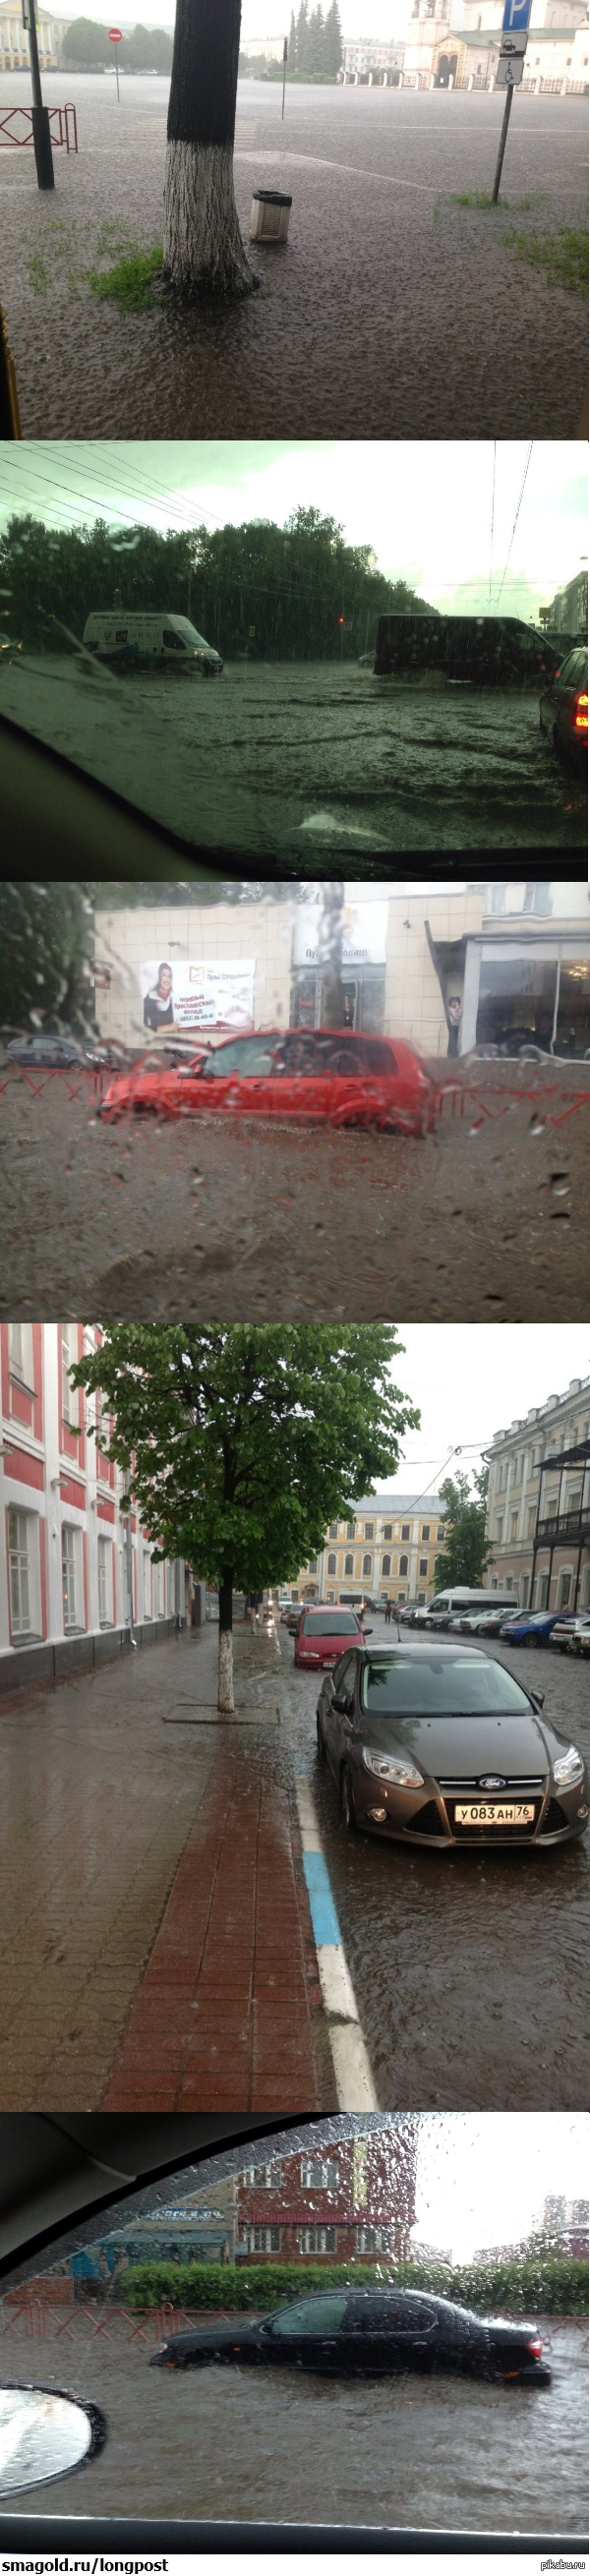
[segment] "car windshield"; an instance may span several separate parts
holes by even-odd
[[[216,1047],[198,1068],[205,1079],[221,1079],[233,1073],[255,1077],[274,1070],[274,1046],[280,1042],[272,1034],[267,1039],[263,1036],[233,1039]]]
[[[524,1714],[530,1704],[518,1683],[502,1664],[491,1658],[444,1655],[413,1655],[409,1652],[385,1657],[371,1655],[363,1667],[362,1686],[362,1705],[367,1714],[381,1714],[392,1717],[486,1715],[491,1713]]]
[[[358,1620],[351,1612],[328,1611],[324,1613],[307,1613],[302,1623],[303,1634],[322,1635],[358,1634],[359,1625]]]
[[[346,2293],[328,2293],[323,2296],[296,2301],[283,2309],[272,2321],[270,2330],[275,2337],[308,2336],[336,2333],[342,2324],[347,2306]]]

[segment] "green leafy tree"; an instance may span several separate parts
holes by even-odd
[[[64,63],[73,67],[79,66],[85,68],[102,67],[113,58],[113,49],[109,42],[107,29],[81,16],[66,28],[63,38],[61,50]]]
[[[296,1576],[302,1563],[318,1554],[330,1519],[350,1509],[354,1497],[397,1466],[401,1436],[419,1423],[419,1414],[392,1380],[391,1365],[401,1348],[394,1328],[373,1325],[335,1330],[326,1325],[197,1328],[149,1324],[106,1326],[102,1346],[72,1369],[72,1384],[101,1389],[116,1424],[106,1455],[118,1462],[159,1559],[181,1555],[219,1588],[219,1711],[233,1709],[232,1621],[234,1588],[252,1594]]]
[[[434,1572],[436,1590],[455,1584],[479,1590],[489,1559],[486,1525],[489,1472],[485,1468],[475,1477],[473,1490],[466,1475],[460,1470],[454,1479],[448,1477],[441,1485],[440,1492],[446,1508],[445,1547],[436,1560]]]
[[[328,77],[334,78],[341,69],[343,60],[343,41],[341,21],[337,0],[332,0],[332,4],[327,11],[324,28],[324,54],[325,72]]]
[[[67,882],[47,885],[2,881],[0,885],[0,1027],[31,1031],[50,1026],[88,1034],[94,1025],[93,989],[89,971],[93,945],[93,912],[86,888]]]
[[[138,23],[130,37],[124,38],[118,50],[119,67],[132,71],[155,70],[161,73],[171,73],[173,54],[172,38],[163,30],[147,28]]]

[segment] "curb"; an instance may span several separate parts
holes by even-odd
[[[322,1844],[313,1796],[307,1780],[299,1778],[294,1783],[302,1845],[303,1870],[307,1889],[323,2004],[327,2020],[339,2109],[345,2111],[375,2110],[379,2108],[369,2058],[360,2024],[354,1991],[348,1968]]]

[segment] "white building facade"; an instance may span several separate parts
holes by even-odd
[[[503,17],[503,0],[414,0],[405,39],[403,84],[428,89],[436,86],[483,89],[495,87]],[[588,13],[586,0],[533,0],[534,23],[530,26],[521,87],[525,93],[547,91],[563,94],[588,87]]]
[[[345,41],[343,48],[343,66],[337,77],[341,84],[390,86],[398,83],[404,60],[404,41],[382,41],[378,39],[365,38]]]
[[[490,1555],[484,1583],[493,1590],[512,1590],[521,1607],[541,1610],[590,1609],[590,1378],[572,1380],[564,1395],[551,1395],[543,1406],[530,1409],[526,1416],[495,1436],[487,1455],[490,1474],[487,1527]]]
[[[24,1323],[0,1325],[2,1432],[0,1455],[0,1689],[20,1688],[25,1678],[52,1679],[118,1652],[131,1632],[140,1643],[165,1634],[185,1612],[185,1574],[181,1561],[155,1564],[150,1542],[135,1513],[120,1512],[124,1483],[118,1468],[100,1453],[94,1434],[98,1427],[109,1438],[108,1417],[98,1411],[99,1398],[71,1387],[69,1372],[73,1364],[101,1341],[98,1328],[77,1323]]]

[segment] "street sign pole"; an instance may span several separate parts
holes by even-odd
[[[35,0],[30,0],[26,21],[29,41],[33,100],[32,116],[33,142],[38,185],[39,189],[50,190],[54,189],[54,174],[48,109],[43,105],[41,89],[35,8]]]
[[[285,94],[286,68],[288,52],[288,44],[286,36],[284,39],[283,64],[283,82],[282,105],[282,119],[284,119],[285,105]]]
[[[108,31],[108,38],[116,47],[122,39],[121,31],[117,30],[113,28]],[[115,52],[116,83],[117,81],[117,97],[119,103],[120,101],[118,65],[118,58]]]
[[[513,95],[513,85],[507,83],[506,98],[496,170],[492,194],[492,203],[497,204],[504,156],[507,138]]]

